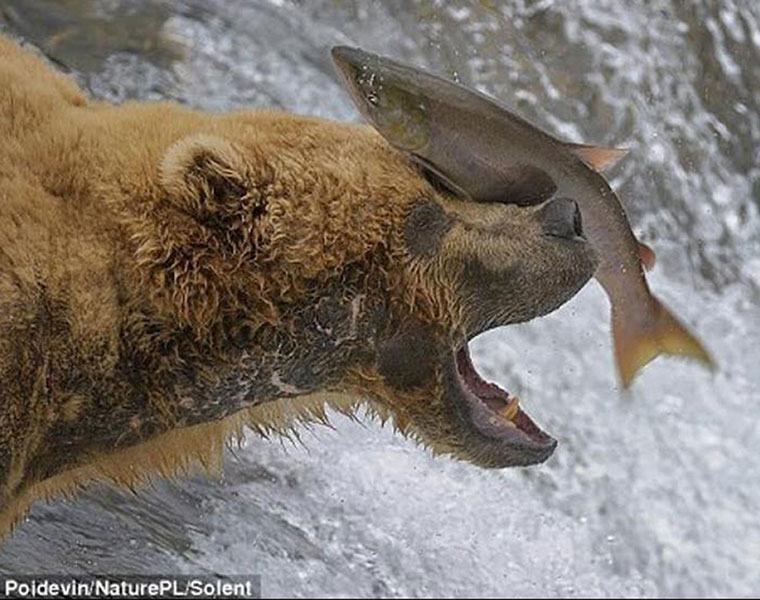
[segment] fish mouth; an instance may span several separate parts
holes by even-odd
[[[338,45],[330,51],[334,65],[346,89],[363,117],[393,145],[402,151],[411,152],[424,147],[429,140],[431,134],[428,114],[428,99],[409,85],[399,85],[393,73],[393,66],[387,62],[383,63],[381,57],[353,48]]]
[[[453,350],[444,384],[449,388],[445,396],[455,417],[454,426],[463,443],[457,455],[479,466],[490,468],[501,468],[515,466],[526,466],[543,462],[550,457],[557,445],[557,441],[538,427],[519,405],[519,399],[494,383],[486,381],[479,375],[470,358],[468,343],[465,342]]]

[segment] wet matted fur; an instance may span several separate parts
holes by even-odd
[[[520,411],[505,419],[473,404],[481,394],[493,410],[498,396],[467,369],[466,341],[483,330],[547,314],[571,297],[591,276],[597,261],[583,238],[566,239],[546,232],[547,207],[468,202],[432,185],[421,171],[366,126],[265,111],[206,113],[171,103],[127,103],[117,106],[88,99],[71,81],[0,36],[0,532],[6,532],[35,499],[100,478],[133,487],[154,471],[169,476],[193,463],[216,466],[225,441],[248,426],[263,434],[288,431],[301,420],[325,420],[326,405],[350,413],[361,405],[432,449],[487,467],[531,464],[549,456],[555,445]]]

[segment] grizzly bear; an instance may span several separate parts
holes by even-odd
[[[484,467],[527,465],[546,460],[557,444],[522,412],[515,397],[479,377],[469,358],[467,341],[483,331],[549,313],[573,296],[593,274],[598,260],[580,231],[576,203],[560,197],[521,207],[509,201],[482,203],[455,196],[367,126],[267,111],[201,112],[171,102],[110,104],[89,99],[73,82],[7,38],[0,38],[0,532],[8,531],[34,500],[98,478],[133,487],[154,472],[169,475],[192,464],[214,465],[226,440],[247,426],[263,434],[286,431],[302,420],[325,420],[327,406],[350,413],[360,406],[432,449]]]

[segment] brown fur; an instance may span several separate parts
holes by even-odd
[[[594,260],[589,248],[559,244],[542,234],[537,210],[500,204],[476,205],[435,190],[412,164],[367,127],[272,112],[204,113],[170,103],[111,105],[87,99],[72,82],[0,36],[0,532],[7,531],[34,500],[100,478],[133,487],[155,471],[167,476],[194,463],[214,467],[225,441],[247,425],[263,434],[286,431],[300,420],[325,420],[325,405],[350,413],[363,401],[372,412],[435,449],[487,466],[511,464],[452,415],[446,396],[446,363],[453,347],[486,328],[528,319],[553,309],[577,291],[593,272]]]

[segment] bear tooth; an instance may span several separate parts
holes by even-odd
[[[511,422],[517,414],[519,409],[519,398],[515,396],[511,396],[508,400],[505,407],[499,411],[501,416]]]

